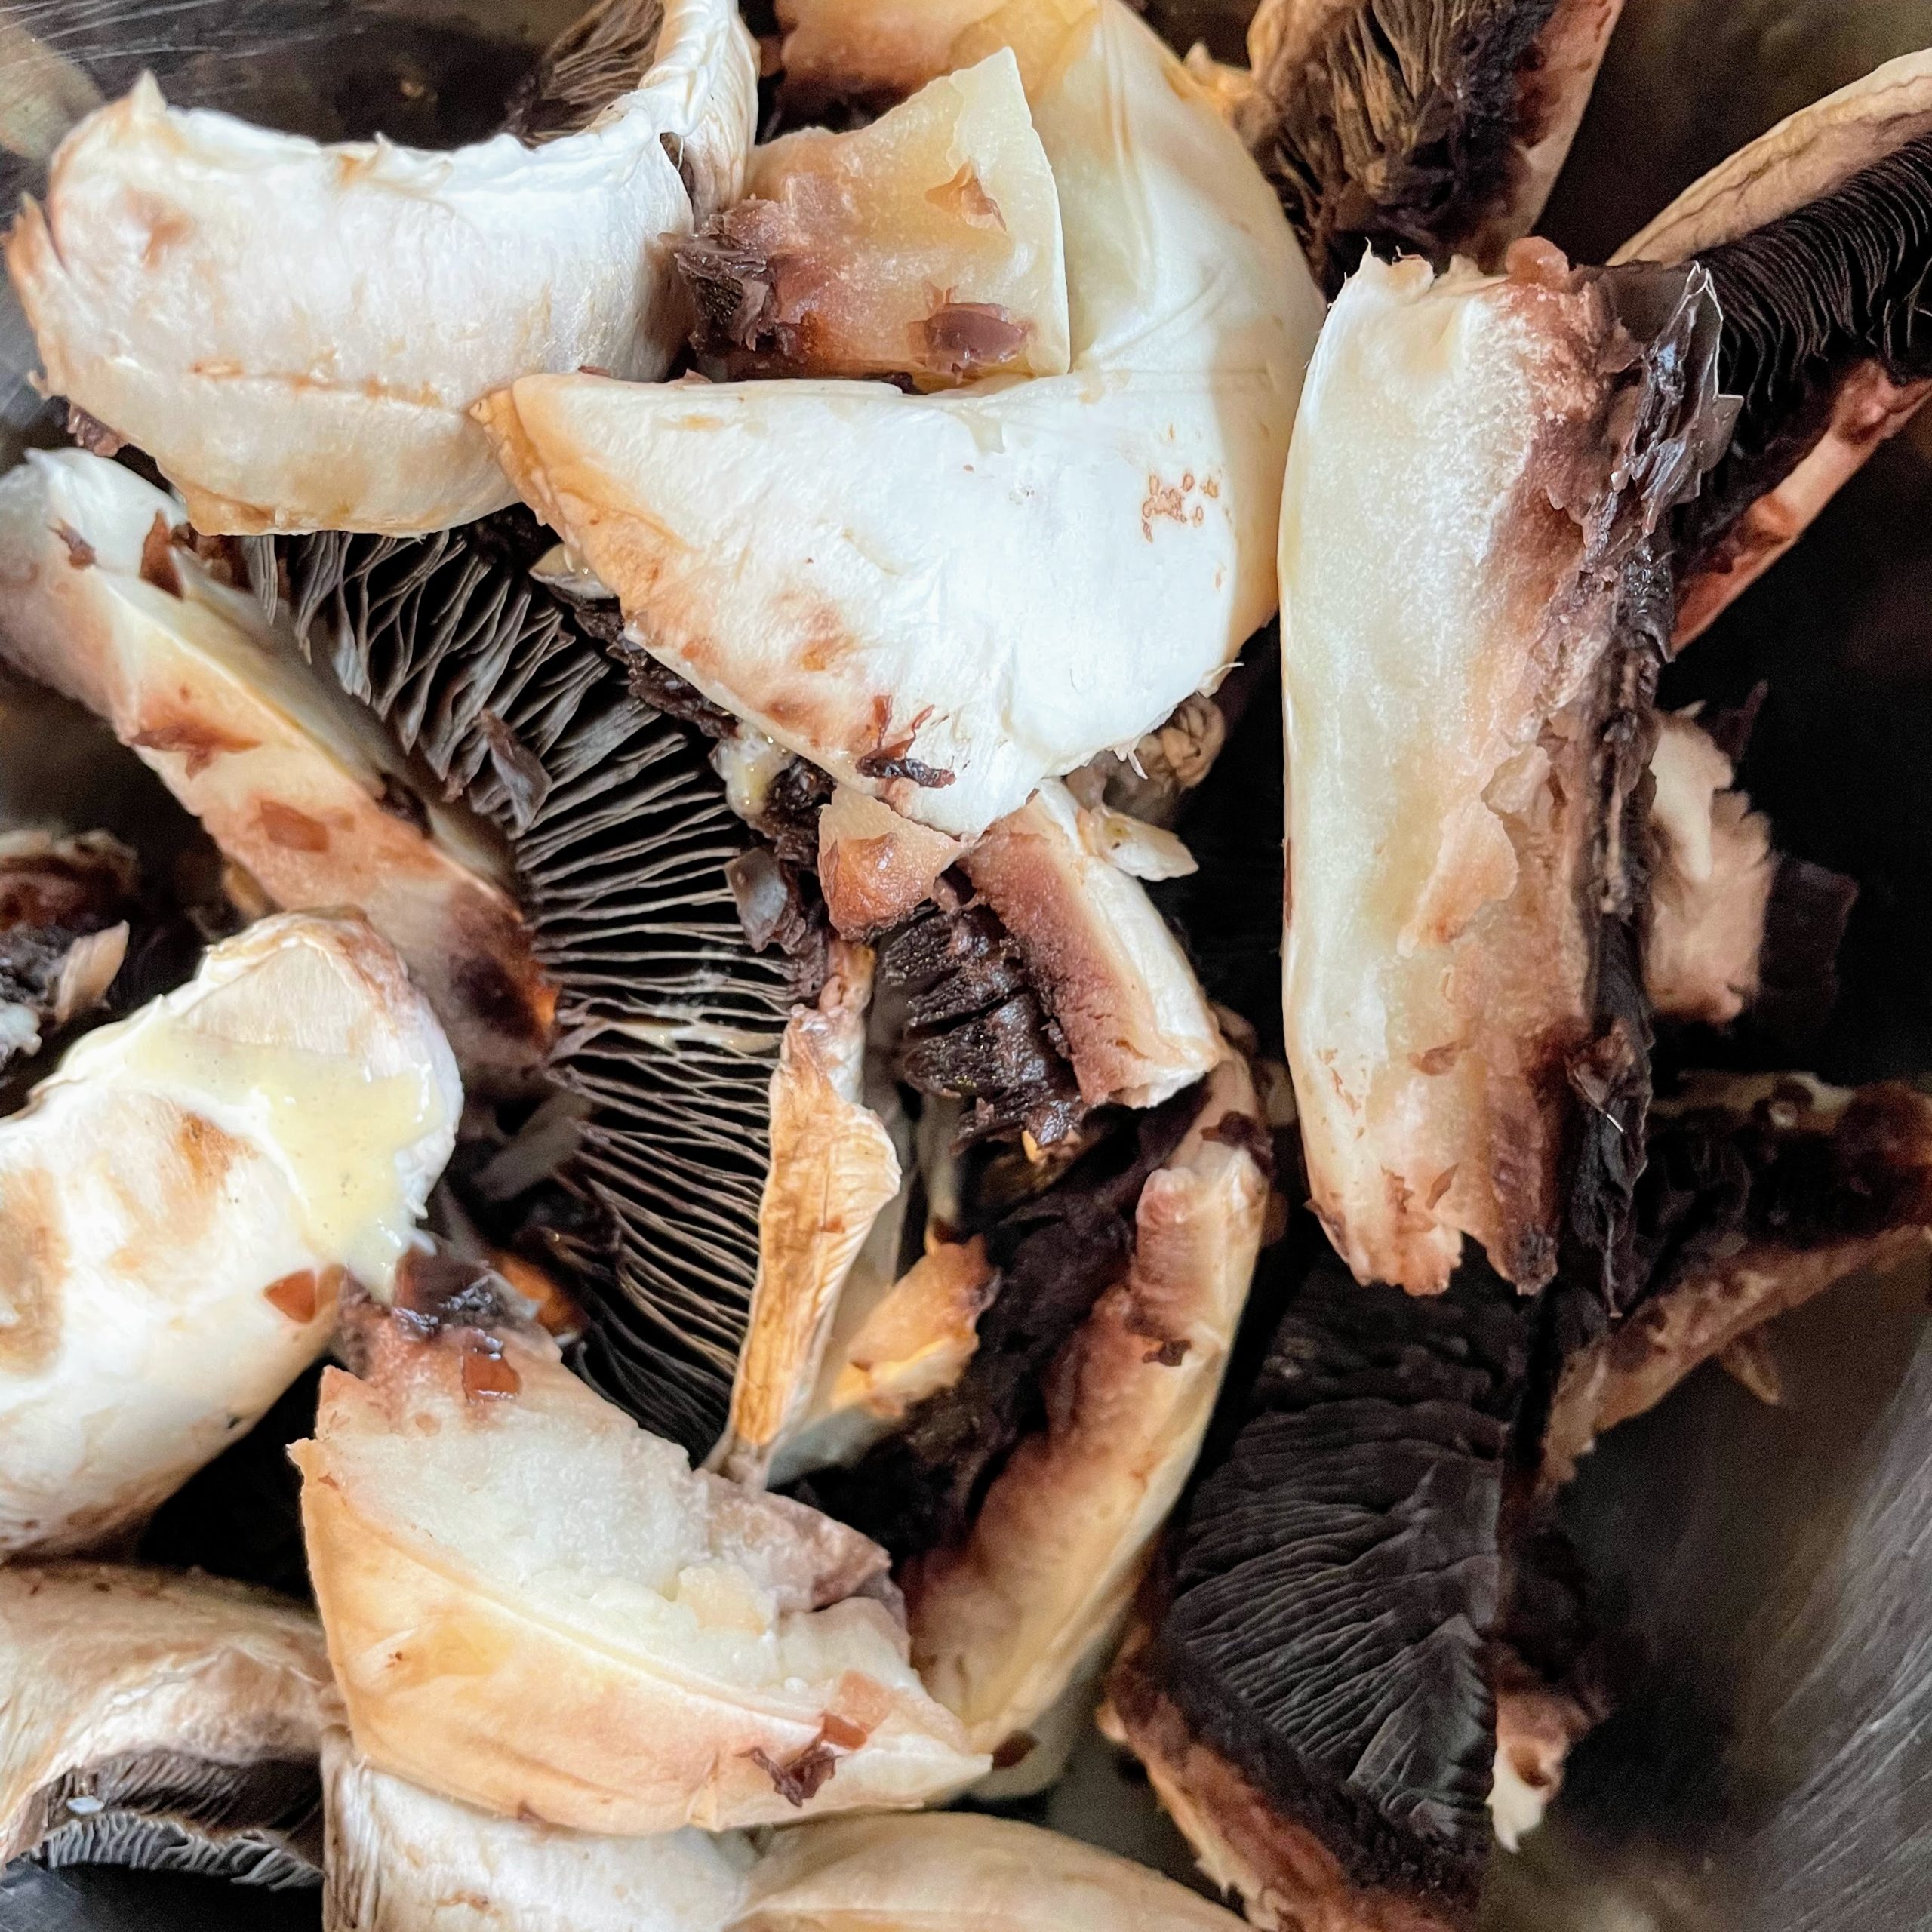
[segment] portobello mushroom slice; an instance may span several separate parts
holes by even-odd
[[[712,376],[907,377],[920,389],[943,389],[985,375],[1057,376],[1068,368],[1067,296],[1058,198],[1011,49],[1001,48],[974,66],[936,77],[874,122],[844,135],[804,128],[753,150],[744,198],[677,245],[675,258],[697,301],[699,361]]]
[[[454,1142],[462,1094],[448,1045],[394,952],[361,921],[289,915],[260,922],[211,949],[189,984],[78,1042],[21,1112],[0,1123],[0,1556],[86,1549],[134,1526],[262,1414],[327,1344],[346,1281],[386,1292]]]
[[[1718,314],[1701,270],[1572,270],[1545,245],[1522,244],[1502,276],[1369,260],[1339,297],[1309,374],[1289,468],[1281,542],[1291,905],[1284,974],[1286,1039],[1316,1210],[1358,1279],[1439,1292],[1472,1235],[1506,1280],[1532,1290],[1552,1278],[1566,1234],[1601,1254],[1614,1248],[1640,1155],[1650,1040],[1638,940],[1646,900],[1656,681],[1670,631],[1669,514],[1722,451],[1726,426],[1714,382]]]
[[[1680,565],[1675,644],[1687,643],[1798,538],[1834,493],[1884,440],[1900,430],[1932,391],[1932,349],[1923,312],[1932,242],[1932,52],[1906,55],[1787,118],[1699,181],[1617,253],[1616,261],[1697,262],[1709,275],[1723,319],[1718,361],[1721,387],[1743,401],[1724,460],[1701,495],[1675,512]]]
[[[849,786],[936,832],[969,839],[1024,803],[1038,783],[1158,726],[1186,696],[1217,680],[1275,601],[1266,561],[1300,374],[1320,318],[1320,302],[1266,185],[1180,66],[1119,0],[1035,0],[999,11],[984,0],[952,37],[928,44],[919,83],[1013,48],[1059,195],[1072,335],[1067,374],[972,383],[931,397],[820,380],[652,387],[583,374],[533,376],[497,392],[477,411],[518,491],[619,599],[631,636],[706,698]],[[855,69],[823,78],[862,93],[878,76]],[[893,8],[864,9],[890,48]],[[921,33],[942,17],[918,8]]]
[[[107,459],[75,449],[32,453],[0,481],[0,652],[13,666],[88,706],[143,759],[274,904],[293,909],[356,906],[398,948],[431,1001],[465,1066],[506,1078],[529,1069],[550,1035],[556,992],[533,955],[530,934],[509,889],[510,868],[486,826],[442,801],[364,710],[304,666],[286,617],[271,621],[248,584],[235,548],[201,543],[177,499]],[[506,737],[503,754],[517,779],[515,746]]]
[[[1251,1921],[1264,1927],[1414,1932],[1471,1927],[1493,1834],[1488,1804],[1498,1742],[1497,1650],[1508,1625],[1506,1577],[1518,1540],[1509,1506],[1513,1436],[1529,1386],[1537,1306],[1475,1262],[1434,1299],[1354,1283],[1332,1256],[1320,1254],[1296,1287],[1225,1457],[1196,1485],[1109,1681],[1102,1727],[1134,1749],[1213,1881],[1239,1893]]]
[[[1540,1480],[1549,1489],[1567,1481],[1598,1434],[1651,1407],[1703,1361],[1725,1358],[1773,1318],[1857,1272],[1889,1269],[1932,1244],[1932,1100],[1898,1082],[1850,1091],[1791,1075],[1700,1075],[1654,1104],[1647,1168],[1637,1192],[1635,1240],[1642,1264],[1641,1290],[1632,1305],[1604,1313],[1589,1297],[1566,1297],[1560,1316],[1563,1361],[1543,1434]]]
[[[1570,148],[1623,0],[1263,0],[1247,30],[1251,75],[1244,88],[1231,75],[1232,117],[1279,192],[1318,280],[1332,296],[1367,253],[1417,254],[1441,269],[1458,254],[1487,266],[1534,226]]]
[[[42,832],[0,833],[0,1067],[39,1051],[45,1033],[100,1005],[126,955],[131,918],[137,912],[138,863],[130,849],[103,832],[60,838]]]
[[[330,1680],[321,1632],[311,1614],[266,1593],[212,1580],[134,1567],[66,1562],[0,1569],[0,1863],[29,1856],[45,1864],[106,1863],[197,1873],[276,1888],[315,1882],[321,1854],[316,1761]]]
[[[755,67],[750,40],[726,0],[603,0],[550,63],[520,128],[451,154],[420,152],[380,141],[324,146],[208,111],[171,109],[150,77],[81,122],[53,157],[45,207],[29,199],[7,241],[8,267],[35,333],[48,389],[152,458],[187,499],[194,526],[208,534],[342,528],[418,532],[469,521],[512,500],[467,410],[478,396],[524,373],[593,365],[641,378],[663,374],[685,328],[666,242],[737,197],[752,137]]]
[[[746,1904],[733,1924],[735,1932],[976,1932],[990,1925],[1024,1932],[1237,1932],[1240,1921],[1226,1911],[1145,1867],[1057,1833],[985,1814],[952,1813],[916,1817],[842,1819],[779,1832],[752,1870]]]
[[[677,1446],[648,1435],[567,1371],[548,1337],[460,1312],[443,1325],[369,1309],[362,1318],[365,1374],[325,1374],[314,1439],[295,1446],[311,1571],[355,1746],[376,1767],[482,1809],[582,1830],[648,1835],[695,1823],[715,1830],[853,1807],[910,1806],[962,1786],[987,1768],[910,1666],[903,1622],[885,1580],[886,1555],[862,1535],[801,1506],[691,1471]]]
[[[567,1831],[529,1819],[498,1817],[438,1795],[376,1768],[358,1756],[346,1730],[333,1724],[322,1734],[321,1761],[327,1832],[323,1932],[724,1932],[741,1910],[753,1856],[749,1841],[737,1833],[710,1834],[689,1828],[653,1837],[617,1837]]]

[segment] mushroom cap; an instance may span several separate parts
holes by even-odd
[[[326,146],[208,111],[171,109],[150,77],[79,124],[54,155],[44,206],[29,200],[6,245],[9,269],[38,342],[46,385],[148,452],[185,494],[196,528],[207,533],[333,528],[426,531],[468,521],[511,500],[467,408],[494,386],[535,369],[601,366],[641,377],[662,374],[685,329],[667,240],[737,195],[752,137],[755,66],[750,38],[727,0],[601,8],[657,29],[631,69],[642,77],[586,128],[532,148],[508,133],[449,154],[372,142]]]
[[[339,1291],[348,1276],[385,1288],[453,1146],[462,1095],[448,1045],[394,952],[361,921],[289,915],[260,922],[210,950],[189,984],[78,1042],[20,1113],[0,1122],[0,1283],[11,1316],[0,1331],[0,1553],[83,1549],[136,1523],[259,1416],[328,1343]]]

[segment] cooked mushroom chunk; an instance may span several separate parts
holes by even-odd
[[[1503,276],[1369,261],[1339,297],[1310,373],[1291,459],[1281,543],[1291,890],[1284,980],[1286,1035],[1315,1206],[1358,1279],[1439,1291],[1472,1235],[1506,1279],[1533,1289],[1550,1279],[1567,1230],[1598,1249],[1610,1242],[1640,1155],[1648,1035],[1638,953],[1658,672],[1669,630],[1667,516],[1723,447],[1713,371],[1718,315],[1697,271],[1572,271],[1543,245],[1523,244]]]
[[[60,838],[43,832],[0,832],[0,1066],[38,1051],[45,1033],[98,1006],[125,958],[131,916],[137,909],[137,863],[133,853],[116,840],[101,832]]]
[[[1263,0],[1248,29],[1251,84],[1232,83],[1232,116],[1279,190],[1318,279],[1333,292],[1368,251],[1420,254],[1441,268],[1458,254],[1487,266],[1535,223],[1573,139],[1623,0]]]
[[[340,1291],[349,1278],[385,1292],[453,1144],[462,1096],[448,1044],[392,950],[361,922],[288,915],[260,923],[209,951],[191,983],[74,1046],[21,1113],[0,1123],[0,1555],[85,1549],[132,1526],[256,1420],[329,1341]]]
[[[739,1835],[684,1829],[652,1837],[614,1837],[572,1832],[529,1819],[499,1817],[439,1796],[375,1768],[359,1758],[346,1731],[331,1725],[321,1741],[327,1838],[323,1932],[726,1932],[742,1906],[752,1850]]]
[[[948,387],[988,374],[1060,375],[1068,367],[1066,291],[1057,192],[1011,51],[1004,48],[974,66],[936,78],[877,121],[847,134],[804,128],[754,151],[743,199],[678,246],[675,257],[700,311],[697,347],[706,372],[725,376],[904,376],[923,390]]]
[[[195,527],[209,534],[343,528],[408,532],[463,523],[512,500],[467,408],[493,387],[534,370],[597,366],[645,379],[663,374],[685,328],[667,240],[736,197],[752,135],[755,68],[749,36],[724,0],[602,0],[573,48],[545,77],[592,117],[555,138],[506,134],[449,155],[376,142],[324,146],[208,111],[171,109],[150,76],[80,124],[53,158],[45,205],[29,200],[7,243],[8,269],[35,331],[48,387],[152,457],[186,497]],[[580,98],[592,75],[605,76],[600,98]]]
[[[986,1769],[955,1721],[921,1687],[877,1545],[826,1516],[692,1470],[676,1446],[649,1435],[567,1371],[541,1333],[452,1325],[418,1340],[404,1317],[371,1321],[365,1380],[332,1370],[325,1377],[314,1440],[297,1446],[311,1571],[356,1746],[377,1767],[483,1809],[589,1831],[651,1834],[693,1823],[715,1830],[862,1806],[908,1807],[961,1786]]]
[[[48,1864],[107,1863],[195,1872],[274,1887],[314,1882],[320,1863],[317,1756],[328,1688],[328,1666],[320,1630],[311,1614],[266,1594],[211,1580],[137,1567],[75,1563],[0,1570],[0,1863],[29,1854]]]
[[[1275,601],[1267,565],[1289,423],[1321,305],[1267,186],[1180,66],[1119,0],[1037,0],[996,11],[987,0],[951,39],[929,47],[920,82],[1013,48],[1058,192],[1066,258],[1072,357],[1066,375],[985,381],[931,397],[822,380],[653,387],[584,375],[533,376],[494,394],[478,412],[520,492],[620,599],[633,638],[710,700],[850,786],[941,832],[969,838],[1023,804],[1039,782],[1138,738],[1223,670]]]
[[[33,454],[0,481],[0,654],[17,668],[87,705],[146,762],[275,904],[292,909],[354,906],[398,948],[442,1020],[465,1066],[504,1073],[531,1066],[547,1044],[556,995],[532,955],[531,937],[506,884],[509,866],[481,823],[437,798],[389,737],[301,654],[285,622],[270,623],[228,548],[201,544],[176,499],[115,462],[77,450]]]

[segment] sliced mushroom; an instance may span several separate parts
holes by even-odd
[[[694,1823],[715,1830],[861,1806],[909,1806],[961,1786],[986,1769],[952,1718],[921,1689],[884,1581],[885,1554],[862,1536],[809,1509],[691,1471],[676,1446],[648,1435],[567,1371],[541,1332],[453,1327],[421,1341],[396,1316],[372,1321],[365,1379],[326,1374],[314,1440],[297,1446],[311,1570],[356,1746],[377,1767],[485,1809],[584,1830],[650,1834]]]
[[[724,1932],[741,1910],[752,1852],[743,1838],[688,1829],[653,1837],[613,1837],[567,1831],[531,1820],[499,1817],[451,1801],[374,1768],[358,1756],[346,1731],[331,1725],[321,1747],[328,1835],[323,1932]]]
[[[1019,1442],[985,1494],[965,1538],[920,1558],[904,1575],[915,1659],[934,1694],[961,1717],[974,1745],[1006,1758],[1082,1669],[1094,1667],[1124,1619],[1149,1549],[1192,1470],[1218,1392],[1260,1249],[1269,1178],[1256,1152],[1268,1145],[1246,1068],[1229,1057],[1211,1075],[1191,1128],[1166,1164],[1149,1177],[1135,1205],[1134,1251],[1124,1279],[1106,1291],[1053,1366],[1043,1426]]]
[[[1902,428],[1932,392],[1932,352],[1923,311],[1924,279],[1932,265],[1932,52],[1905,55],[1785,120],[1699,181],[1617,253],[1617,261],[1697,262],[1709,276],[1723,318],[1718,368],[1723,389],[1744,401],[1724,460],[1703,496],[1678,511],[1678,538],[1687,560],[1678,586],[1676,642],[1687,642],[1787,549],[1877,445]]]
[[[1066,1038],[1084,1103],[1154,1106],[1204,1075],[1223,1052],[1214,1018],[1177,941],[1123,861],[1124,838],[1106,817],[1079,808],[1065,786],[1048,782],[1022,808],[994,826],[964,863],[968,875],[1019,943],[1032,977]]]
[[[1023,804],[1039,782],[1138,738],[1223,671],[1275,601],[1266,566],[1287,429],[1321,304],[1266,186],[1182,68],[1119,0],[1036,0],[1001,11],[986,0],[921,49],[917,82],[1013,48],[1059,192],[1072,349],[1067,375],[971,385],[934,397],[820,381],[651,387],[581,375],[532,377],[495,394],[478,411],[518,489],[619,598],[635,640],[714,702],[847,784],[937,831],[969,838]],[[899,38],[955,21],[946,9],[900,23],[892,7],[864,8],[885,72]],[[852,70],[823,78],[863,93],[881,74]]]
[[[1252,79],[1244,88],[1229,76],[1232,118],[1280,192],[1318,278],[1332,294],[1368,251],[1420,254],[1440,268],[1460,254],[1487,266],[1534,225],[1567,153],[1623,0],[1263,0],[1247,31]]]
[[[1223,1459],[1197,1484],[1109,1685],[1102,1727],[1135,1751],[1212,1881],[1238,1891],[1251,1922],[1266,1927],[1429,1932],[1471,1927],[1493,1836],[1489,1800],[1498,1742],[1495,1668],[1506,1613],[1504,1494],[1514,1428],[1526,1393],[1537,1307],[1478,1265],[1435,1299],[1355,1284],[1331,1256],[1318,1255],[1300,1278]]]
[[[229,549],[202,555],[178,501],[114,462],[76,450],[33,454],[0,481],[0,651],[12,665],[89,706],[149,764],[275,904],[292,908],[355,906],[401,952],[468,1066],[501,1072],[529,1067],[548,1042],[556,994],[532,955],[531,937],[509,890],[511,868],[481,822],[441,801],[364,710],[303,663],[286,620],[269,622]]]
[[[802,129],[753,151],[746,197],[677,247],[676,259],[699,309],[698,350],[707,373],[725,376],[906,377],[927,391],[992,374],[1050,376],[1066,373],[1068,359],[1067,298],[1058,200],[1011,50],[1003,48],[971,67],[936,78],[877,121],[847,134]]]
[[[45,1030],[58,1027],[100,1004],[125,958],[138,879],[137,861],[128,848],[103,832],[60,838],[43,832],[0,832],[0,1069],[12,1059],[38,1051]]]
[[[207,111],[170,109],[150,77],[80,124],[54,155],[45,207],[29,200],[7,243],[8,266],[35,334],[48,388],[151,456],[186,497],[195,526],[206,533],[337,528],[415,531],[462,523],[511,500],[467,408],[488,391],[530,371],[595,365],[639,378],[662,374],[685,329],[666,241],[736,197],[752,136],[755,68],[749,38],[724,0],[604,0],[550,71],[527,140],[508,133],[451,155],[375,142],[326,147]],[[544,139],[556,109],[589,123]]]
[[[1638,949],[1657,675],[1669,632],[1667,515],[1721,451],[1725,426],[1712,380],[1718,315],[1697,270],[1572,271],[1543,245],[1523,244],[1504,276],[1369,261],[1339,297],[1309,375],[1288,474],[1281,538],[1291,880],[1284,996],[1287,1044],[1315,1207],[1358,1278],[1439,1291],[1470,1234],[1504,1277],[1527,1289],[1549,1280],[1567,1231],[1598,1250],[1611,1244],[1640,1156],[1648,1041]]]
[[[817,1383],[841,1288],[877,1217],[900,1192],[901,1177],[897,1153],[884,1123],[860,1099],[872,964],[869,952],[840,943],[817,1007],[798,1011],[787,1026],[771,1093],[771,1164],[760,1208],[759,1268],[726,1432],[712,1462],[733,1480],[761,1484],[780,1438],[798,1422]]]
[[[1799,1075],[1703,1075],[1655,1105],[1647,1170],[1638,1191],[1635,1238],[1641,1259],[1640,1295],[1607,1324],[1586,1299],[1571,1304],[1583,1318],[1580,1332],[1565,1333],[1566,1350],[1542,1445],[1540,1480],[1549,1488],[1561,1484],[1599,1433],[1651,1407],[1694,1369],[1755,1334],[1766,1322],[1855,1272],[1891,1268],[1932,1244],[1932,1100],[1899,1083],[1847,1091]]]
[[[320,1862],[316,1760],[330,1680],[321,1633],[311,1614],[266,1594],[211,1579],[129,1567],[74,1563],[8,1567],[0,1577],[0,1863],[29,1854],[46,1864],[109,1863],[220,1876],[272,1887],[314,1882]]]
[[[1148,1869],[1058,1834],[983,1814],[958,1813],[937,1816],[842,1820],[779,1833],[752,1871],[747,1903],[733,1924],[737,1932],[974,1932],[993,1925],[1010,1932],[1238,1932],[1239,1921],[1227,1912]]]
[[[327,1344],[346,1279],[385,1292],[454,1140],[462,1096],[448,1045],[394,952],[361,921],[289,915],[259,924],[209,951],[189,984],[78,1042],[21,1113],[0,1124],[0,1556],[86,1548],[133,1525],[253,1422]]]

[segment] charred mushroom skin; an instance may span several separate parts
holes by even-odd
[[[1527,1289],[1548,1281],[1568,1235],[1601,1254],[1612,1249],[1640,1155],[1650,1040],[1640,971],[1657,677],[1670,635],[1669,560],[1663,523],[1723,447],[1714,376],[1717,313],[1695,271],[1573,272],[1540,245],[1523,244],[1504,277],[1368,263],[1339,300],[1312,364],[1291,457],[1281,544],[1291,911],[1284,955],[1284,1020],[1315,1208],[1359,1279],[1439,1291],[1471,1234],[1504,1277]],[[1400,573],[1372,568],[1383,546],[1408,560]]]

